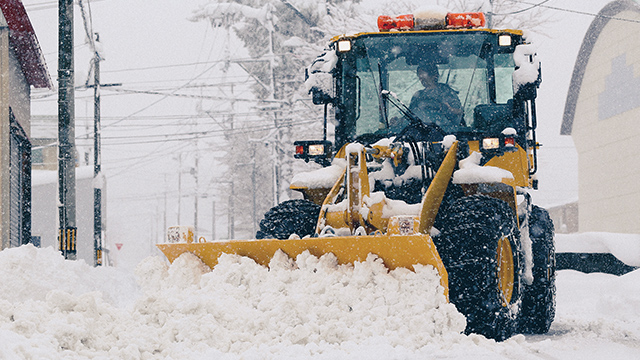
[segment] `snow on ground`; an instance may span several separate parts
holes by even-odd
[[[621,276],[559,271],[557,316],[549,334],[534,336],[518,335],[501,343],[475,335],[467,336],[460,334],[465,325],[464,318],[444,298],[435,270],[429,267],[418,267],[415,272],[399,269],[390,272],[374,257],[353,266],[338,266],[331,255],[319,259],[305,253],[294,262],[281,253],[274,257],[270,271],[246,258],[225,255],[212,272],[191,254],[183,256],[170,265],[161,257],[146,257],[131,274],[115,268],[94,268],[81,261],[66,261],[52,248],[39,249],[30,245],[0,251],[0,359],[284,359],[291,358],[350,359],[633,359],[640,355],[640,270]]]

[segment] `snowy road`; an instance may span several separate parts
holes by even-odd
[[[330,259],[309,257],[298,260],[299,270],[291,271],[289,259],[278,259],[278,270],[269,271],[243,258],[229,257],[212,272],[206,271],[194,258],[184,258],[169,267],[161,257],[144,259],[134,274],[115,268],[93,268],[81,262],[67,262],[52,248],[25,247],[0,251],[0,359],[280,359],[284,358],[363,359],[640,359],[640,270],[621,276],[560,271],[558,275],[557,316],[549,334],[542,336],[516,336],[500,344],[477,335],[465,336],[459,333],[464,327],[464,319],[438,292],[438,282],[431,269],[388,272],[374,260],[353,267],[336,266]]]

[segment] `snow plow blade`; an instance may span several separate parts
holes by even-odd
[[[208,266],[212,269],[218,262],[218,258],[224,253],[249,257],[263,266],[268,266],[271,259],[277,250],[281,250],[293,259],[303,252],[308,250],[311,254],[317,257],[330,253],[335,255],[339,264],[345,264],[365,261],[369,254],[374,254],[383,260],[386,267],[390,270],[401,267],[413,270],[413,264],[432,265],[439,273],[445,296],[448,296],[448,281],[447,272],[442,261],[430,236],[425,234],[414,234],[412,235],[378,235],[319,237],[299,239],[281,240],[276,239],[234,240],[229,241],[192,243],[185,242],[160,244],[156,245],[164,254],[171,263],[182,254],[188,252],[195,254]]]

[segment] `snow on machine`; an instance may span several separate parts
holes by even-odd
[[[466,333],[478,333],[501,341],[516,333],[547,333],[555,314],[555,259],[552,223],[546,210],[532,204],[528,190],[537,188],[536,96],[541,77],[535,50],[518,30],[486,29],[483,13],[444,14],[426,13],[393,17],[379,16],[379,31],[332,38],[327,50],[308,67],[306,84],[315,104],[325,106],[325,135],[323,140],[297,141],[295,157],[324,165],[321,169],[295,175],[290,186],[304,195],[304,199],[288,200],[266,212],[255,240],[195,241],[189,231],[175,227],[168,243],[157,245],[171,262],[184,252],[192,252],[212,268],[222,253],[245,255],[266,266],[279,249],[293,258],[305,251],[317,256],[333,252],[340,264],[364,261],[370,253],[378,256],[390,270],[401,266],[411,269],[414,264],[432,265],[439,272],[445,295],[467,319]],[[333,143],[327,140],[327,114],[333,114],[335,126]]]

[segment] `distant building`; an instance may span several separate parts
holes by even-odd
[[[572,135],[578,154],[579,228],[581,232],[605,232],[640,233],[640,157],[637,152],[640,141],[640,42],[639,38],[640,8],[636,2],[628,0],[618,0],[610,3],[603,8],[592,22],[585,36],[576,61],[565,107],[561,135]]]
[[[57,250],[58,246],[57,240],[59,224],[58,207],[58,174],[56,170],[37,170],[33,169],[33,202],[32,235],[39,239],[42,247],[50,246]],[[85,166],[76,167],[76,195],[77,251],[77,259],[82,259],[88,264],[94,265],[94,236],[93,232],[94,224],[94,171],[92,166]],[[102,202],[102,218],[103,242],[106,229],[106,202]],[[109,265],[108,251],[104,251],[103,256],[103,264]],[[102,197],[106,199],[106,189],[104,181],[102,181]]]
[[[24,244],[31,241],[31,157],[30,126],[31,106],[30,97],[31,87],[40,88],[51,88],[52,84],[36,35],[22,3],[18,0],[0,0],[0,236],[1,240],[0,249]]]
[[[31,143],[32,141],[32,170],[46,170],[57,171],[58,162],[57,159],[58,156],[57,151],[58,121],[57,116],[37,116],[32,116],[31,126],[32,130]]]
[[[57,116],[47,116],[37,115],[32,117],[32,198],[32,236],[39,240],[42,247],[50,246],[58,249],[57,239],[59,224],[58,204],[57,139],[58,125]],[[98,184],[94,184],[94,170],[88,159],[92,148],[79,146],[75,148],[82,154],[76,154],[76,211],[77,235],[77,258],[82,259],[89,264],[93,264],[94,238],[94,186],[99,185],[102,191],[102,218],[103,242],[105,237],[106,225],[106,183],[103,178]],[[104,265],[108,264],[108,251],[104,250],[103,255]]]
[[[547,208],[554,225],[555,233],[559,233],[563,234],[570,233],[575,233],[579,231],[578,220],[578,201],[556,206],[552,206]]]

